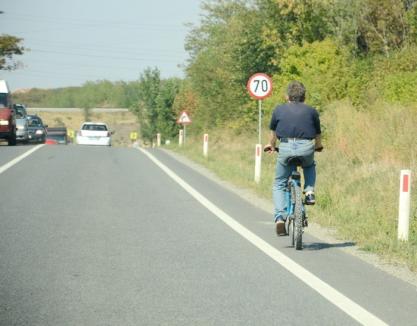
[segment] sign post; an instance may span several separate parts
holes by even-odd
[[[138,145],[137,144],[138,137],[138,133],[136,131],[132,131],[129,136],[131,141],[131,145],[134,146]]]
[[[177,123],[182,125],[183,127],[183,136],[181,140],[181,130],[180,133],[180,139],[179,141],[181,146],[181,143],[185,145],[186,137],[186,125],[191,124],[192,122],[187,112],[186,111],[182,111],[178,119],[177,118]]]
[[[255,153],[256,153],[255,160],[255,182],[258,183],[260,182],[261,170],[261,152],[262,144],[261,146],[262,137],[262,133],[261,129],[262,125],[262,100],[267,97],[271,95],[272,91],[272,82],[271,78],[267,75],[263,73],[256,73],[250,77],[247,83],[247,89],[251,97],[258,100],[258,144],[256,144],[256,148]]]

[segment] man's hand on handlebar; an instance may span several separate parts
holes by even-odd
[[[315,150],[317,152],[322,152],[324,148],[323,146],[318,146],[320,147],[316,147]]]
[[[263,151],[272,154],[270,153],[278,152],[278,148],[273,146],[270,144],[269,144],[265,146],[263,150]]]

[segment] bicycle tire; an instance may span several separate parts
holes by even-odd
[[[295,235],[294,230],[294,220],[292,216],[289,216],[288,219],[288,227],[287,232],[289,236],[290,242],[290,246],[293,247],[294,247],[295,243],[294,236]]]
[[[294,234],[294,238],[295,248],[296,250],[300,250],[302,249],[302,245],[303,223],[303,219],[302,198],[302,194],[301,187],[298,185],[294,185],[295,204],[294,211],[294,221],[293,219],[294,225],[293,224]]]

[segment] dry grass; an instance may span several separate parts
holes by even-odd
[[[417,176],[417,139],[414,133],[417,122],[417,110],[413,108],[396,107],[380,105],[365,112],[357,110],[347,103],[338,103],[329,108],[322,116],[325,139],[325,152],[316,155],[318,165],[317,198],[318,204],[309,210],[311,220],[325,226],[335,228],[342,239],[354,241],[365,250],[379,254],[388,260],[406,262],[411,269],[417,270]],[[262,180],[259,185],[254,182],[254,162],[256,135],[237,136],[229,131],[217,131],[210,134],[209,159],[204,158],[202,154],[202,135],[188,137],[186,146],[181,148],[174,144],[171,148],[186,155],[211,169],[223,179],[231,181],[239,186],[254,189],[260,196],[270,199],[275,161],[275,156],[263,155]],[[397,242],[399,179],[400,169],[412,169],[412,205],[410,231],[410,237],[408,243]],[[265,144],[268,138],[266,131],[263,137]]]
[[[327,150],[318,157],[319,165],[318,204],[315,210],[315,219],[322,224],[335,226],[342,237],[353,239],[364,249],[384,255],[388,259],[405,261],[412,269],[417,270],[417,206],[412,205],[410,237],[408,244],[398,243],[397,238],[399,179],[401,169],[410,169],[415,173],[417,169],[417,140],[413,134],[417,121],[417,112],[414,108],[395,107],[384,105],[379,105],[366,112],[359,112],[347,103],[340,103],[329,109],[323,117],[323,123],[327,128]],[[412,203],[417,203],[417,192],[412,193]],[[416,189],[417,182],[414,176],[412,188]]]

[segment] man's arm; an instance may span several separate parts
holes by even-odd
[[[318,151],[322,151],[323,149],[323,147],[321,139],[321,126],[319,114],[317,110],[314,110],[314,124],[316,129],[315,146],[315,150]]]
[[[323,147],[321,140],[321,134],[317,134],[319,135],[316,135],[315,140],[315,149],[316,151],[320,151],[324,148]]]

